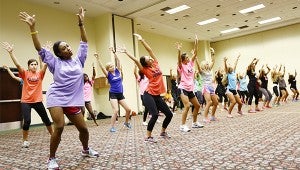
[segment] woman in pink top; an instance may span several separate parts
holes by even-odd
[[[23,84],[21,100],[21,107],[23,118],[23,143],[22,147],[28,148],[30,143],[28,141],[28,137],[29,129],[31,122],[31,109],[34,108],[41,118],[43,122],[46,126],[50,136],[53,132],[50,120],[48,116],[45,108],[43,104],[42,87],[42,81],[44,77],[47,67],[45,63],[39,72],[37,69],[38,67],[38,61],[35,59],[28,59],[28,70],[25,70],[19,63],[13,52],[13,46],[6,42],[2,43],[4,49],[8,52],[19,72],[19,77],[23,80]]]
[[[95,76],[96,76],[95,68],[93,65],[93,73],[92,80],[89,79],[88,75],[84,73],[84,87],[83,85],[84,95],[85,107],[83,107],[82,108],[82,113],[84,116],[85,112],[85,108],[86,107],[90,115],[96,125],[98,126],[98,125],[96,121],[95,114],[94,116],[93,109],[91,104],[92,92],[92,87],[94,83]]]
[[[148,78],[139,70],[138,72],[137,70],[137,66],[135,66],[134,70],[134,74],[136,79],[139,86],[140,95],[142,103],[143,106],[145,107],[143,115],[143,123],[141,123],[145,126],[149,125],[148,124],[146,121],[147,116],[149,111],[147,107],[145,105],[143,97],[144,93],[148,86],[149,82]]]
[[[198,113],[199,111],[200,105],[194,93],[194,62],[197,56],[197,50],[198,40],[196,35],[195,39],[194,50],[193,48],[192,53],[193,55],[191,59],[190,59],[186,53],[181,54],[181,47],[182,47],[180,43],[177,43],[178,57],[178,71],[181,77],[180,82],[178,87],[181,99],[183,103],[184,107],[184,109],[182,113],[182,123],[180,126],[180,130],[184,132],[189,132],[190,130],[186,124],[187,113],[188,113],[190,106],[190,102],[192,103],[194,107],[193,114],[193,119],[192,128],[203,128],[203,124],[202,126],[197,120]]]
[[[152,116],[148,124],[147,128],[147,132],[145,142],[155,143],[157,142],[152,136],[152,131],[157,120],[158,116],[159,110],[165,114],[165,118],[163,122],[161,131],[160,136],[164,138],[170,138],[169,134],[165,131],[171,121],[173,115],[171,111],[168,106],[162,98],[161,94],[165,93],[166,91],[165,87],[163,83],[163,76],[156,57],[151,48],[142,37],[142,36],[138,34],[134,34],[146,49],[150,56],[144,56],[140,57],[140,62],[136,58],[127,53],[126,49],[121,49],[129,58],[133,60],[138,67],[141,72],[149,79],[149,84],[147,88],[144,93],[144,99],[145,105],[149,110],[149,112]]]

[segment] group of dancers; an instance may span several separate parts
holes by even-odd
[[[234,117],[231,114],[235,104],[238,104],[238,113],[242,115],[243,102],[249,104],[249,114],[265,108],[271,108],[270,104],[272,95],[268,89],[268,73],[271,72],[275,97],[273,106],[286,101],[288,94],[284,78],[285,72],[285,66],[274,67],[272,71],[267,65],[261,68],[258,75],[256,75],[255,68],[259,60],[255,59],[250,63],[245,74],[237,74],[236,69],[239,57],[233,65],[227,63],[228,58],[224,58],[224,69],[217,71],[214,78],[213,71],[215,50],[211,48],[210,59],[199,63],[197,56],[198,39],[196,35],[191,59],[188,54],[181,51],[182,43],[176,43],[177,57],[177,76],[170,72],[172,87],[171,92],[174,102],[172,111],[163,99],[162,94],[167,93],[163,80],[163,76],[158,59],[151,47],[140,34],[133,34],[149,54],[138,58],[128,53],[126,47],[110,48],[116,62],[109,62],[105,66],[102,62],[98,53],[93,53],[103,73],[106,77],[110,85],[109,94],[109,100],[113,111],[110,132],[114,134],[117,130],[115,126],[119,110],[119,104],[126,110],[124,126],[131,130],[130,118],[131,108],[127,105],[123,92],[123,73],[117,53],[122,53],[135,63],[134,73],[140,88],[141,99],[145,109],[142,122],[147,128],[145,142],[154,143],[158,141],[151,135],[160,112],[165,115],[159,137],[167,139],[172,138],[166,130],[173,117],[173,113],[179,98],[183,105],[182,120],[179,129],[184,132],[189,132],[191,128],[186,124],[187,116],[192,103],[192,128],[200,128],[204,127],[198,119],[200,109],[204,106],[204,123],[217,120],[216,113],[219,102],[224,101],[224,109],[228,110],[228,118]],[[84,119],[85,106],[98,127],[91,104],[92,88],[96,73],[93,65],[93,75],[91,80],[88,75],[83,73],[84,64],[87,58],[88,40],[84,26],[85,10],[81,7],[77,15],[81,41],[78,50],[77,55],[73,57],[73,52],[69,44],[64,41],[58,41],[54,43],[52,48],[55,56],[51,52],[49,42],[44,47],[40,43],[35,25],[37,21],[34,16],[21,11],[19,15],[21,21],[25,22],[29,27],[33,44],[41,59],[41,70],[36,69],[39,63],[36,59],[28,59],[28,70],[21,67],[13,52],[13,45],[6,42],[2,43],[3,48],[8,52],[19,72],[19,77],[14,76],[6,65],[5,67],[11,76],[22,83],[22,93],[21,102],[23,118],[23,147],[29,147],[28,136],[29,127],[31,122],[31,108],[35,109],[46,126],[50,135],[50,151],[48,163],[48,169],[59,169],[56,154],[65,125],[64,114],[73,123],[79,132],[79,138],[82,144],[81,156],[98,157],[99,153],[89,146],[89,132]],[[52,126],[42,101],[42,83],[47,67],[53,75],[53,81],[50,85],[46,95],[46,106],[50,113],[53,122]],[[289,81],[294,101],[298,100],[299,93],[296,86],[296,70],[294,75],[289,75]],[[263,107],[258,106],[261,94],[265,95]],[[146,120],[148,112],[152,116],[147,124]],[[255,100],[255,108],[251,108],[253,96]],[[249,78],[249,83],[246,82],[246,74]],[[215,90],[215,80],[218,84]]]

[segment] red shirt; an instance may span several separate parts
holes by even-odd
[[[142,71],[149,80],[149,83],[147,88],[146,91],[147,92],[152,95],[159,95],[166,92],[166,90],[163,81],[163,76],[157,61],[155,60],[152,65],[151,67],[144,67]]]

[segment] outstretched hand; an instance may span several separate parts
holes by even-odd
[[[84,7],[80,7],[79,10],[78,14],[76,14],[78,17],[79,23],[83,23],[85,15],[85,9],[82,8]]]
[[[25,12],[20,12],[19,14],[20,20],[26,23],[30,26],[34,26],[36,22],[35,17],[35,15],[30,16],[30,15]]]
[[[143,39],[142,36],[136,33],[132,34],[137,37],[138,40],[142,40]]]
[[[9,69],[8,66],[4,65],[3,64],[3,68],[7,70]]]
[[[122,53],[126,53],[127,51],[126,47],[125,46],[124,44],[123,47],[118,46],[117,49],[118,52]]]
[[[7,52],[11,53],[13,50],[13,45],[12,45],[7,42],[1,42],[2,47],[3,45],[3,50],[4,48]]]
[[[176,42],[175,45],[177,50],[181,50],[182,46],[182,43]]]

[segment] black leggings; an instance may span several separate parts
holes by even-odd
[[[248,101],[248,105],[251,105],[252,103],[253,95],[255,98],[255,105],[258,105],[259,101],[259,91],[256,87],[255,83],[249,83],[247,87],[248,87],[249,96]]]
[[[50,120],[48,116],[45,108],[42,102],[38,102],[36,103],[21,103],[22,112],[24,121],[23,124],[23,130],[29,130],[29,127],[31,123],[31,108],[34,108],[35,110],[41,118],[43,122],[46,126],[50,126],[51,124]]]
[[[145,92],[143,96],[145,106],[148,108],[149,112],[152,116],[148,124],[147,129],[147,130],[152,132],[153,129],[156,122],[158,118],[158,112],[159,110],[166,115],[162,125],[163,128],[167,128],[167,127],[171,121],[173,115],[167,104],[165,102],[160,95],[152,95],[147,92]]]
[[[143,105],[145,109],[143,115],[143,122],[145,122],[149,111],[145,105],[143,97],[143,95],[139,95],[141,96],[142,105]]]

